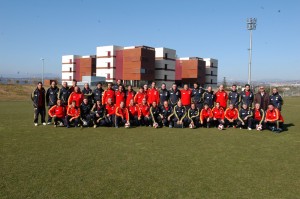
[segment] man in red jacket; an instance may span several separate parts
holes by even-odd
[[[138,119],[141,125],[144,126],[151,126],[150,123],[150,108],[147,103],[146,99],[144,98],[141,105],[139,105],[139,112]]]
[[[121,124],[122,126],[126,124],[130,125],[129,116],[129,112],[127,108],[125,106],[125,102],[121,101],[120,106],[116,108],[115,115],[115,127],[118,129]]]
[[[48,113],[53,119],[54,117],[54,127],[56,127],[59,121],[62,125],[63,127],[66,111],[65,107],[63,106],[61,101],[59,98],[57,101],[57,105],[52,106],[48,111]]]
[[[225,110],[227,106],[227,102],[228,98],[227,92],[224,90],[224,86],[222,84],[221,86],[220,84],[219,89],[215,94],[215,102],[219,102],[221,107]]]
[[[123,86],[121,85],[119,85],[118,91],[115,92],[115,97],[116,101],[115,105],[118,107],[119,107],[121,102],[125,102],[125,96],[126,98],[125,93],[123,90]]]
[[[156,83],[154,82],[152,82],[151,87],[148,91],[147,94],[148,99],[147,100],[149,106],[151,106],[153,102],[156,102],[156,104],[159,104],[159,92],[156,88],[155,85],[156,87]]]
[[[215,106],[212,110],[213,118],[213,122],[216,127],[218,127],[221,123],[223,126],[225,122],[224,121],[224,109],[221,107],[219,102],[216,102]]]
[[[187,108],[189,108],[191,104],[191,100],[192,92],[189,88],[187,84],[184,84],[184,88],[181,91],[181,99],[182,105],[186,107]]]
[[[138,91],[134,98],[134,102],[139,105],[143,104],[142,103],[142,100],[145,99],[146,99],[147,102],[147,95],[144,91],[144,87],[140,87],[139,92]]]
[[[139,126],[139,122],[138,118],[139,114],[139,106],[135,104],[133,99],[131,99],[128,107],[127,107],[129,112],[130,122],[130,124],[135,126]]]
[[[115,92],[112,88],[112,83],[108,83],[107,88],[107,90],[105,90],[102,96],[102,103],[103,105],[107,104],[108,99],[111,98],[113,104],[115,101]]]
[[[225,123],[228,129],[231,126],[235,128],[236,128],[238,118],[239,114],[239,112],[237,108],[236,109],[232,103],[231,105],[230,103],[229,108],[227,108],[224,115],[225,117]]]
[[[113,103],[111,98],[108,98],[107,100],[107,104],[105,105],[106,113],[106,117],[105,119],[107,125],[108,123],[108,126],[112,126],[114,125],[115,117],[115,111],[116,107]]]
[[[68,101],[68,105],[72,105],[70,104],[74,101],[76,102],[76,106],[79,107],[83,101],[84,96],[77,85],[76,87],[75,85],[74,90],[70,95]]]
[[[280,109],[275,108],[273,104],[269,104],[266,113],[265,117],[265,121],[267,129],[271,130],[273,132],[278,133],[282,132],[283,124],[284,120],[279,110]]]
[[[73,121],[74,123],[75,128],[78,127],[80,115],[80,108],[76,106],[76,101],[74,101],[76,100],[72,101],[71,105],[67,108],[67,113],[66,117],[65,122],[67,126],[65,127],[70,128],[70,125]]]
[[[205,103],[203,108],[200,113],[200,124],[203,128],[204,127],[210,128],[210,124],[212,120],[213,114],[212,115],[212,110],[210,109],[208,104],[206,103]]]
[[[131,85],[130,84],[127,88],[127,91],[125,92],[126,96],[126,107],[128,107],[130,103],[131,99],[134,99],[136,92],[133,90]]]

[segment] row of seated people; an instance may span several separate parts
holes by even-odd
[[[283,118],[279,110],[273,104],[269,104],[266,112],[261,108],[258,102],[253,109],[249,109],[248,105],[244,103],[239,111],[232,103],[225,111],[218,102],[212,109],[206,103],[200,111],[193,102],[190,107],[183,106],[181,101],[178,101],[176,106],[171,107],[166,100],[161,107],[155,101],[149,106],[145,97],[140,104],[135,104],[134,100],[130,100],[130,104],[126,107],[123,101],[117,107],[113,102],[111,98],[108,99],[104,106],[99,99],[94,105],[90,104],[86,97],[79,106],[73,100],[70,105],[66,107],[62,105],[61,100],[57,100],[57,104],[49,109],[48,114],[54,118],[54,125],[55,127],[59,124],[68,128],[71,126],[92,127],[96,128],[100,126],[114,127],[118,128],[122,126],[128,128],[131,126],[148,126],[156,128],[164,127],[187,128],[185,127],[194,128],[204,127],[206,128],[215,127],[221,130],[225,128],[237,128],[250,130],[255,129],[260,131],[264,129],[268,129],[274,132],[281,132],[283,127]]]

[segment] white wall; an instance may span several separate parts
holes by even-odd
[[[206,61],[206,86],[215,86],[217,84],[218,74],[218,60],[216,59],[209,58],[205,58],[202,60]],[[211,64],[213,64],[213,67],[211,67]],[[211,83],[211,79],[213,83],[212,85]],[[212,73],[213,75],[210,74]]]

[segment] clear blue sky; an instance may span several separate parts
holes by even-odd
[[[270,79],[300,79],[300,27],[299,23],[300,15],[300,0],[255,0],[251,1],[233,0],[196,0],[192,1],[158,0],[145,1],[139,0],[107,0],[103,1],[97,0],[47,0],[0,0],[0,75],[11,74],[42,73],[40,57],[45,57],[46,73],[60,74],[61,68],[61,56],[67,54],[75,54],[84,55],[96,53],[96,46],[116,44],[121,46],[146,45],[154,47],[167,47],[176,49],[179,57],[193,56],[218,58],[219,62],[219,79],[225,76],[229,79],[247,80],[247,72],[249,39],[249,33],[246,28],[246,17],[257,17],[259,22],[253,36],[253,80]]]

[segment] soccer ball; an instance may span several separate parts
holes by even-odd
[[[262,125],[257,125],[256,128],[257,131],[262,131]]]
[[[194,129],[195,127],[195,125],[191,123],[190,122],[189,127],[190,129]]]
[[[88,125],[87,121],[83,120],[83,126],[87,126]]]
[[[153,127],[156,128],[158,128],[158,123],[153,123]]]
[[[125,128],[129,128],[130,127],[130,123],[125,123]]]
[[[218,127],[219,130],[223,130],[224,128],[225,127],[221,124],[219,124]]]

